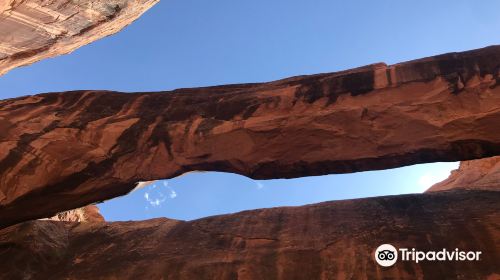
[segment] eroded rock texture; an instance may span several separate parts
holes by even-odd
[[[276,208],[242,212],[230,215],[211,217],[189,222],[159,219],[136,222],[90,223],[69,223],[46,221],[35,221],[19,224],[0,231],[0,278],[7,279],[287,279],[498,279],[500,275],[498,263],[500,248],[500,192],[486,191],[453,191],[418,195],[408,195],[330,202],[292,208]],[[453,249],[483,251],[479,262],[397,262],[392,268],[382,268],[375,263],[372,257],[374,249],[383,243],[390,243],[398,247],[416,248],[425,251],[430,250]]]
[[[258,179],[287,178],[390,168],[425,162],[469,160],[500,154],[500,130],[496,129],[500,119],[500,45],[468,52],[448,54],[394,65],[377,64],[341,72],[298,77],[262,84],[245,84],[150,93],[123,93],[104,91],[79,91],[36,95],[0,101],[0,227],[35,218],[48,217],[58,212],[79,207],[128,193],[138,182],[172,177],[194,170],[234,172]],[[29,208],[37,211],[22,211]]]
[[[426,191],[429,192],[438,191],[461,188],[462,189],[471,189],[494,190],[500,190],[500,157],[493,157],[489,158],[467,161],[461,162],[459,168],[456,170],[452,171],[451,175],[445,180],[434,185]]]
[[[92,0],[80,0],[76,1],[64,0],[1,0],[0,5],[0,75],[16,67],[33,63],[42,59],[68,53],[82,46],[109,35],[116,33],[136,19],[159,0],[108,0],[104,1]]]
[[[47,220],[69,222],[104,222],[104,217],[100,213],[98,207],[94,205],[90,205],[76,209],[66,211],[59,213],[52,217]]]

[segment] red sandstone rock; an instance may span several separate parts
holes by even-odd
[[[459,168],[456,170],[452,171],[451,175],[445,180],[434,185],[426,191],[429,192],[447,190],[460,188],[461,189],[471,189],[494,190],[500,190],[500,157],[492,157],[488,158],[461,162]]]
[[[499,278],[500,240],[500,192],[475,190],[477,191],[452,191],[427,194],[382,197],[322,203],[308,206],[265,209],[211,217],[188,222],[159,219],[136,222],[90,223],[66,223],[47,221],[34,221],[16,225],[0,231],[0,279],[237,279],[456,279],[495,279]],[[421,251],[450,249],[482,251],[480,262],[455,261],[429,262],[397,262],[392,268],[382,268],[374,262],[372,254],[381,243],[389,243],[399,247],[416,248]]]
[[[54,216],[47,219],[48,220],[58,221],[73,222],[104,222],[104,217],[100,213],[98,207],[94,205],[90,205],[76,209],[66,211],[59,213]]]
[[[297,77],[269,83],[232,85],[151,93],[121,93],[105,91],[79,91],[36,95],[0,101],[0,227],[31,219],[47,217],[64,210],[73,209],[128,193],[138,182],[174,177],[189,171],[198,170],[233,172],[260,179],[283,178],[383,169],[425,162],[468,160],[500,154],[500,130],[496,129],[500,120],[500,45],[468,52],[447,54],[389,66],[378,64],[341,72]]]
[[[134,21],[159,0],[81,0],[77,1],[59,0],[1,0],[0,5],[0,75],[4,74],[13,68],[33,63],[42,59],[65,54],[101,38],[116,33]]]

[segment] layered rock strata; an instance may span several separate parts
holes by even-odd
[[[500,272],[498,264],[500,248],[500,192],[488,191],[458,191],[427,194],[392,196],[322,203],[308,206],[264,209],[206,218],[189,222],[159,219],[136,222],[90,223],[76,223],[45,221],[31,221],[0,230],[0,278],[7,279],[383,279],[498,279]],[[383,243],[390,243],[397,247],[429,251],[449,250],[482,251],[479,261],[422,261],[418,263],[399,260],[394,266],[385,269],[374,262],[373,251]]]
[[[80,0],[76,1],[60,0],[2,0],[0,4],[0,75],[4,74],[13,68],[33,63],[39,60],[68,53],[84,45],[117,32],[134,21],[159,0]]]
[[[500,120],[500,45],[461,53],[452,53],[393,65],[377,64],[340,72],[296,77],[268,83],[231,85],[150,93],[122,93],[106,91],[79,91],[43,94],[0,101],[0,227],[31,219],[48,217],[58,212],[79,207],[125,194],[135,187],[137,182],[174,177],[189,171],[199,170],[232,172],[259,179],[283,178],[384,169],[425,162],[467,160],[500,155],[500,130],[496,129]]]

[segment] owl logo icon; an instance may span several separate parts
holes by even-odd
[[[383,244],[378,247],[375,251],[374,255],[376,262],[380,265],[384,267],[389,267],[395,264],[398,258],[398,253],[396,248],[390,244]]]

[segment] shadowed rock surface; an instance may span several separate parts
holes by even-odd
[[[500,190],[500,157],[492,157],[488,158],[461,162],[459,168],[453,171],[447,179],[434,185],[426,191],[428,192],[439,191],[459,188],[466,189]]]
[[[341,72],[297,77],[263,84],[245,84],[150,93],[121,93],[105,91],[79,91],[43,94],[0,101],[0,227],[36,218],[50,217],[56,213],[126,194],[139,182],[174,177],[192,170],[232,172],[259,179],[288,178],[391,168],[425,162],[467,160],[500,155],[500,130],[496,129],[500,120],[500,45],[461,53],[452,53],[389,66],[377,64]]]
[[[0,278],[7,279],[287,279],[498,279],[500,275],[499,259],[500,245],[500,192],[457,190],[427,194],[391,196],[322,203],[308,206],[264,209],[206,218],[189,222],[159,219],[136,222],[90,223],[76,223],[45,221],[31,221],[0,230]],[[422,251],[448,249],[483,251],[479,262],[449,261],[435,262],[423,261],[418,263],[398,261],[392,268],[382,268],[375,263],[372,256],[375,249],[384,242],[400,247],[415,248]]]
[[[33,63],[39,60],[68,53],[80,47],[106,36],[116,33],[134,21],[159,0],[80,0],[76,1],[62,0],[1,0],[0,5],[0,75],[4,74],[13,68]]]

